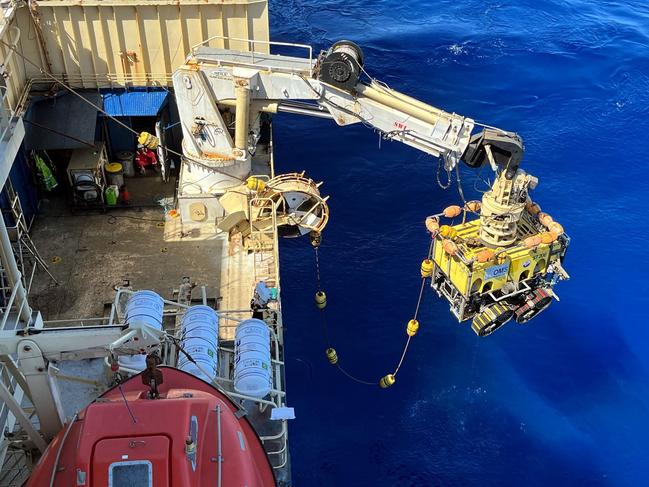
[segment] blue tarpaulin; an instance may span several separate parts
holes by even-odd
[[[158,90],[154,91],[148,90],[128,90],[107,92],[102,94],[103,99],[104,109],[109,115],[119,117],[144,116],[156,116],[166,100],[168,92],[164,90]]]

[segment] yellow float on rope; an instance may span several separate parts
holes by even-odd
[[[412,319],[408,322],[406,331],[407,335],[411,337],[415,335],[417,332],[419,328],[419,324],[418,320],[414,319]]]
[[[384,389],[391,387],[396,381],[395,375],[391,374],[387,374],[387,375],[380,379],[379,384],[380,387]]]
[[[159,139],[153,135],[147,132],[141,132],[138,137],[138,143],[152,150],[156,150],[159,144]]]
[[[246,187],[252,191],[259,192],[263,191],[264,190],[266,185],[265,184],[261,179],[254,177],[250,176],[246,181]]]
[[[311,245],[316,248],[320,246],[322,241],[321,233],[315,230],[313,230],[309,233],[310,241]]]
[[[323,309],[325,308],[327,303],[326,294],[322,291],[317,291],[315,295],[315,299],[316,307],[319,309]]]
[[[330,364],[335,365],[338,363],[338,357],[335,349],[331,348],[327,348],[326,351],[326,355],[328,360]]]
[[[426,278],[431,276],[432,275],[433,267],[433,263],[432,261],[428,259],[424,259],[421,264],[421,268],[420,269],[422,278]]]

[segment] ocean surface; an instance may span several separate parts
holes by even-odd
[[[541,179],[533,197],[565,227],[572,240],[565,266],[572,278],[556,287],[561,300],[525,327],[510,323],[488,338],[478,339],[467,324],[457,324],[443,301],[427,288],[420,316],[421,326],[394,386],[389,391],[352,382],[327,363],[318,313],[312,304],[315,285],[313,253],[307,239],[282,241],[283,310],[287,333],[288,401],[298,416],[290,425],[290,446],[295,486],[446,486],[649,485],[649,325],[648,321],[649,159],[649,5],[645,1],[523,0],[518,1],[270,0],[271,33],[275,40],[312,44],[318,50],[346,37],[364,49],[366,71],[394,88],[445,109],[521,134],[527,147],[522,167]],[[285,115],[277,116],[274,127],[276,166],[283,172],[305,169],[310,177],[324,181],[323,192],[330,195],[331,218],[321,250],[323,285],[328,294],[331,335],[343,366],[360,377],[375,381],[394,369],[406,338],[404,329],[413,312],[419,285],[419,266],[429,244],[423,218],[460,201],[456,186],[444,191],[437,186],[434,159],[395,142],[378,144],[378,135],[360,125],[342,128],[329,121]],[[464,166],[461,173],[467,198],[478,198],[483,185],[475,172]]]

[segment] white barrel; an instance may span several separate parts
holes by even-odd
[[[129,325],[144,324],[158,329],[162,329],[164,301],[158,294],[152,291],[143,290],[133,293],[126,303],[125,319],[125,323]],[[130,356],[123,356],[119,358],[119,364],[127,368],[138,370],[144,370],[146,367],[146,356],[141,354]]]
[[[183,352],[179,350],[177,368],[193,375],[211,384],[217,374],[218,356],[218,316],[214,310],[208,306],[198,305],[188,309],[183,318],[181,332],[181,346],[200,367],[190,361]]]
[[[270,332],[266,324],[261,320],[252,318],[242,321],[236,329],[235,342],[234,388],[236,392],[259,399],[265,397],[270,391],[272,387],[272,377],[270,347]]]

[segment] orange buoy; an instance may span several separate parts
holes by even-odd
[[[563,229],[562,225],[557,222],[553,222],[549,224],[548,228],[552,233],[557,235],[558,236],[564,233],[564,229]]]
[[[541,208],[537,203],[530,201],[526,203],[526,208],[529,213],[536,216],[537,215],[541,212]]]
[[[482,250],[476,254],[477,261],[480,263],[484,263],[489,261],[494,258],[495,253],[493,250],[489,249],[484,249]]]
[[[536,235],[528,237],[527,238],[523,240],[523,244],[528,248],[532,248],[536,247],[541,244],[542,240],[541,236],[539,235]]]
[[[540,222],[540,223],[547,227],[553,222],[553,219],[550,215],[546,213],[541,212],[538,214],[538,218]]]
[[[430,216],[426,218],[425,223],[426,228],[430,233],[435,234],[438,232],[440,227],[439,222],[439,217]]]
[[[452,218],[456,217],[461,214],[462,210],[463,209],[459,206],[455,205],[453,205],[446,207],[443,211],[443,215],[448,218]]]
[[[446,253],[452,256],[456,254],[458,252],[458,248],[456,244],[452,240],[444,239],[442,243],[443,248]]]
[[[541,238],[541,243],[545,244],[549,244],[555,241],[557,237],[558,236],[553,233],[549,231],[547,232],[543,232],[539,234]]]
[[[480,211],[481,207],[481,202],[476,200],[472,201],[470,201],[466,203],[465,208],[469,211],[474,213],[478,213]]]

